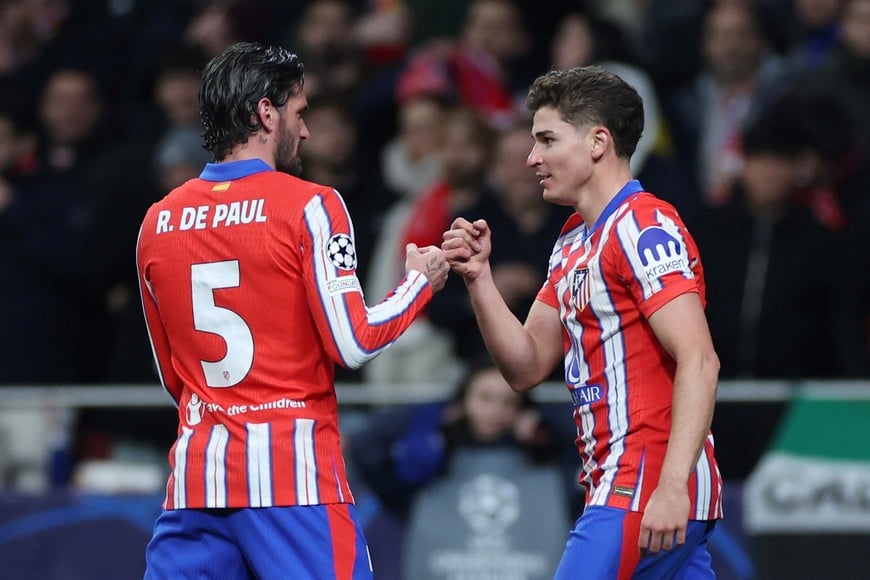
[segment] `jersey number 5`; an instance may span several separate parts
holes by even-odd
[[[240,283],[239,260],[216,262],[191,265],[192,298],[194,325],[196,330],[216,334],[225,341],[227,350],[223,359],[215,362],[200,360],[207,386],[217,388],[223,388],[235,386],[243,380],[253,365],[254,349],[253,335],[248,325],[242,317],[232,310],[216,305],[214,299],[214,291],[218,289],[239,287]]]

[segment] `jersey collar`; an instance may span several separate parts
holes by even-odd
[[[211,181],[228,181],[242,178],[257,173],[267,171],[273,171],[273,168],[261,159],[256,158],[236,161],[213,163],[208,163],[205,167],[200,175],[200,179]]]
[[[596,221],[592,228],[588,229],[586,237],[590,236],[593,232],[597,231],[625,200],[638,193],[644,191],[643,187],[638,180],[631,180],[625,184],[606,206]]]

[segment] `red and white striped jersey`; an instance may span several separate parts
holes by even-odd
[[[367,308],[356,272],[353,227],[342,198],[335,190],[274,171],[260,159],[207,165],[200,177],[185,183],[149,209],[141,227],[137,250],[137,262],[144,313],[161,381],[179,408],[179,436],[171,451],[165,508],[244,507],[353,503],[340,446],[333,364],[358,367],[393,343],[431,298],[432,290],[425,276],[412,270],[380,304]]]
[[[575,213],[565,224],[550,259],[548,279],[537,298],[559,310],[564,329],[565,379],[575,407],[574,416],[578,431],[577,445],[583,461],[582,483],[587,489],[587,504],[643,511],[658,481],[670,433],[673,386],[676,363],[658,341],[647,319],[659,308],[680,294],[694,291],[704,300],[704,278],[697,248],[673,206],[642,190],[638,181],[631,181],[617,194],[591,229]],[[713,436],[709,434],[689,484],[692,507],[690,519],[706,520],[722,517],[722,480],[714,457]]]

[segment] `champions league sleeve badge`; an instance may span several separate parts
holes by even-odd
[[[571,280],[571,294],[574,305],[581,312],[591,299],[591,284],[587,282],[588,268],[578,268],[572,271]]]
[[[357,259],[353,242],[348,234],[340,233],[332,236],[327,243],[326,248],[327,256],[332,264],[337,268],[343,270],[354,270],[357,265]]]

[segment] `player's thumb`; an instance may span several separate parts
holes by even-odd
[[[418,249],[417,245],[413,243],[409,243],[407,244],[406,245],[406,254],[408,254],[414,251],[417,251]]]

